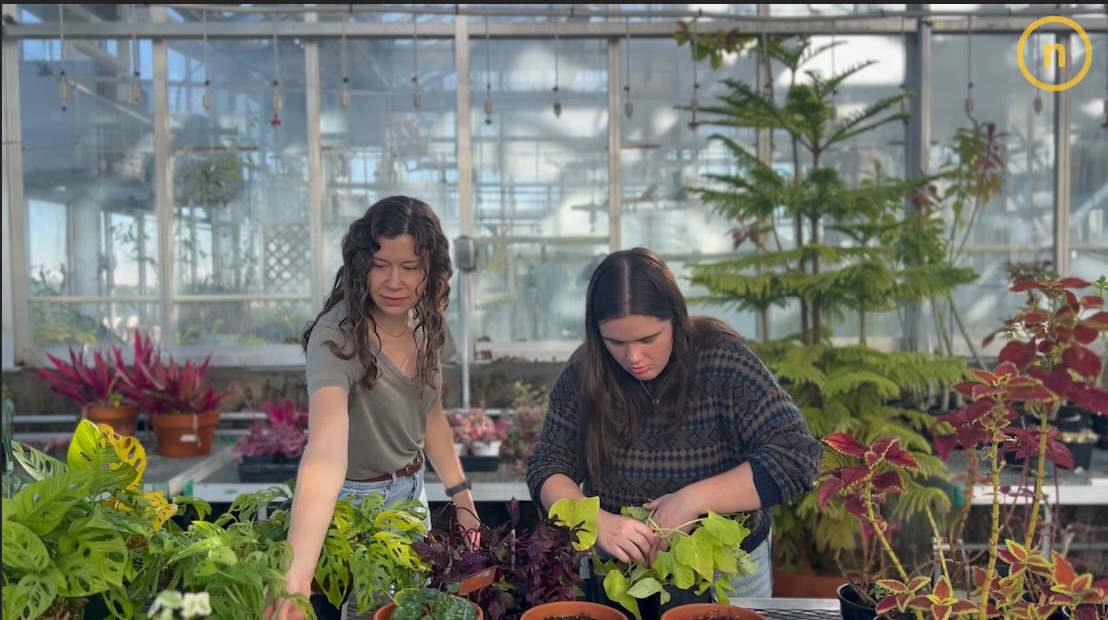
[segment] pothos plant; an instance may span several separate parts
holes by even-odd
[[[598,496],[580,499],[563,499],[554,503],[549,510],[550,517],[562,523],[579,527],[582,533],[574,548],[581,550],[593,550],[594,570],[604,574],[603,585],[608,598],[620,604],[639,620],[643,618],[638,606],[638,600],[658,594],[662,603],[669,602],[670,596],[667,587],[696,591],[699,595],[712,588],[717,602],[728,604],[727,592],[734,592],[731,584],[735,578],[752,574],[757,565],[740,546],[750,532],[743,524],[747,515],[741,513],[723,515],[712,512],[674,528],[663,528],[653,520],[653,511],[637,507],[623,507],[621,514],[647,524],[668,543],[668,549],[657,553],[649,567],[634,561],[625,563],[614,560],[602,561],[595,549],[597,518],[600,506]]]
[[[162,568],[139,561],[145,552],[145,541],[158,534],[179,508],[158,492],[144,492],[141,478],[147,464],[143,447],[135,438],[116,435],[109,426],[80,420],[64,463],[19,443],[13,443],[14,458],[33,481],[19,490],[12,498],[3,500],[3,615],[4,619],[65,618],[81,611],[91,596],[101,594],[113,618],[134,618],[144,602],[155,593],[151,577]]]

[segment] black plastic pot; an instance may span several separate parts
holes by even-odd
[[[238,466],[240,481],[248,483],[282,483],[297,478],[300,461],[299,457],[292,458],[281,456],[261,456],[259,457],[244,457]]]
[[[851,584],[847,583],[839,587],[837,591],[837,596],[840,603],[840,609],[843,620],[875,620],[876,616],[874,607],[867,605],[862,599]]]
[[[1091,427],[1091,413],[1084,409],[1073,405],[1065,405],[1059,408],[1055,424],[1060,432],[1071,432],[1076,433]]]
[[[1084,471],[1088,471],[1091,465],[1094,443],[1091,442],[1087,443],[1063,443],[1071,453],[1073,459],[1074,469],[1081,469]]]

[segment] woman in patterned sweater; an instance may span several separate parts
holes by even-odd
[[[659,527],[671,528],[708,513],[748,512],[750,535],[741,546],[759,563],[758,573],[735,584],[737,597],[772,597],[769,543],[771,506],[790,501],[809,490],[817,476],[823,449],[792,400],[739,335],[722,322],[706,317],[691,317],[672,271],[652,251],[639,248],[612,253],[594,271],[587,292],[585,342],[571,357],[553,387],[543,431],[528,462],[527,479],[532,498],[544,511],[558,499],[600,496],[597,543],[602,553],[620,561],[650,562],[662,543],[649,526],[619,514],[624,505],[650,508]],[[689,601],[688,595],[675,598],[670,605]]]

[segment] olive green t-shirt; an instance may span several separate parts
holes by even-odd
[[[435,373],[433,386],[424,385],[420,396],[420,381],[404,375],[397,366],[374,345],[378,363],[378,381],[371,391],[359,383],[365,369],[356,356],[346,361],[333,354],[326,343],[331,340],[340,346],[345,355],[354,351],[349,324],[339,325],[346,313],[340,304],[320,318],[312,331],[306,351],[306,377],[309,396],[321,387],[334,386],[347,391],[349,422],[347,479],[363,480],[401,469],[411,462],[424,446],[428,413],[441,395],[441,362],[452,358],[455,352],[450,330],[444,325],[446,340],[440,355],[440,364]]]

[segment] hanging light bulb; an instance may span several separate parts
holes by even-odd
[[[69,95],[68,81],[65,68],[65,45],[64,22],[64,4],[58,4],[59,38],[59,96],[62,112],[67,111]]]
[[[625,67],[625,84],[623,89],[625,94],[624,113],[630,119],[633,115],[634,107],[631,98],[630,71],[631,48],[630,25],[630,17],[625,19],[626,29],[626,41],[627,61],[624,63]]]
[[[972,115],[974,108],[974,102],[972,94],[974,85],[972,78],[972,16],[968,18],[969,28],[967,34],[967,94],[964,105],[967,115]]]
[[[485,25],[486,43],[485,47],[486,67],[486,98],[484,104],[484,111],[486,115],[485,124],[492,125],[493,104],[491,97],[491,68],[490,51],[491,45],[489,29],[489,20],[487,14],[485,17]]]
[[[202,106],[205,111],[210,111],[212,106],[212,100],[210,90],[209,68],[207,22],[207,11],[203,12],[203,56],[204,74],[205,78],[204,83],[204,92],[202,98]]]
[[[276,21],[274,18],[274,28],[272,48],[273,50],[273,79],[272,84],[274,89],[272,100],[273,116],[270,122],[271,126],[275,129],[281,125],[280,113],[282,106],[282,102],[279,89],[279,83],[278,44],[276,29]]]
[[[418,25],[417,14],[413,12],[413,73],[411,79],[413,87],[413,93],[412,97],[413,107],[417,109],[421,107],[421,94],[419,90],[418,79],[419,70],[418,67]]]
[[[59,98],[61,102],[61,108],[63,112],[67,111],[69,95],[68,79],[67,78],[65,69],[61,69],[59,75]]]
[[[559,42],[558,21],[554,17],[554,49],[555,53],[554,57],[555,67],[555,84],[552,90],[554,94],[555,98],[553,105],[553,111],[556,118],[560,118],[562,111],[562,104],[559,95],[559,71],[560,67],[559,48]]]
[[[347,39],[346,35],[347,27],[347,22],[350,16],[348,15],[343,18],[340,49],[342,78],[342,87],[340,95],[340,104],[344,109],[348,109],[350,103],[348,65],[347,46]],[[350,5],[350,13],[352,13],[352,5]]]

